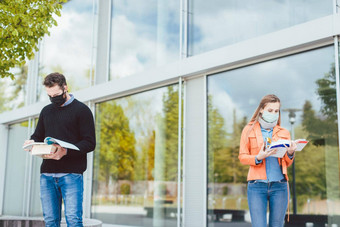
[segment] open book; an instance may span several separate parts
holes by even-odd
[[[290,146],[290,140],[277,140],[279,141],[275,141],[266,146],[266,151],[276,148],[277,150],[276,154],[270,155],[273,157],[277,157],[282,158],[288,150],[285,148]],[[296,151],[300,151],[310,142],[304,139],[298,139],[294,141],[296,143],[297,147]]]
[[[59,144],[61,147],[75,150],[79,150],[79,148],[72,144],[67,142],[50,137],[46,137],[44,140],[44,142],[34,142],[30,144],[23,146],[23,149],[30,150],[31,155],[41,156],[47,154],[51,154],[55,152],[56,148],[53,144]]]

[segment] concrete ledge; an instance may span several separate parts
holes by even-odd
[[[43,218],[22,217],[12,216],[3,216],[1,217],[0,218],[0,227],[45,227],[45,222],[44,224]],[[102,227],[102,222],[98,220],[94,219],[84,219],[83,222],[84,227]],[[63,218],[61,222],[61,227],[67,227],[66,220]]]

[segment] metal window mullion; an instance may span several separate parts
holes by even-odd
[[[203,125],[204,123],[204,154],[203,161],[204,159],[203,166],[203,170],[204,168],[202,179],[203,177],[204,182],[203,197],[203,201],[202,208],[204,212],[203,213],[203,227],[206,227],[207,225],[207,174],[208,168],[207,169],[208,164],[207,161],[208,163],[207,142],[208,139],[207,134],[207,123],[208,125],[207,118],[207,91],[207,75],[205,75],[204,78],[204,84],[203,91],[202,91],[204,95],[204,101],[203,106],[204,120]]]
[[[111,53],[111,48],[112,30],[112,14],[113,0],[112,0],[110,1],[109,2],[109,20],[107,30],[108,28],[107,48],[107,65],[106,63],[107,69],[106,82],[110,81],[110,74]]]
[[[178,88],[178,168],[177,197],[177,227],[181,227],[181,175],[181,169],[182,161],[181,163],[182,151],[182,146],[181,148],[182,142],[182,77],[179,77]]]
[[[340,115],[340,93],[339,88],[340,90],[339,73],[339,40],[338,36],[335,36],[334,39],[334,44],[335,64],[335,68],[336,86],[336,91],[337,109],[338,127],[338,142],[340,145],[340,121],[339,123]],[[340,148],[339,150],[339,158],[340,156]]]
[[[3,215],[4,199],[5,194],[6,176],[7,159],[8,151],[9,132],[9,126],[7,125],[5,126],[0,128],[4,129],[4,133],[5,135],[3,139],[4,143],[2,147],[2,148],[4,152],[4,156],[2,162],[3,165],[0,165],[3,167],[0,169],[0,173],[2,176],[2,182],[0,182],[0,193],[1,191],[0,198],[0,216]]]
[[[185,170],[185,163],[186,145],[186,132],[185,134],[186,128],[186,120],[185,122],[186,114],[186,97],[187,99],[186,92],[186,82],[184,79],[183,84],[183,98],[184,96],[183,103],[183,127],[182,131],[183,135],[183,170],[182,174],[183,182],[183,187],[182,189],[183,193],[182,202],[183,200],[182,213],[182,219],[183,227],[184,227],[185,219],[185,195],[185,177],[186,179]]]
[[[90,75],[89,86],[93,86],[95,83],[95,74],[94,72],[95,68],[95,64],[97,45],[97,41],[95,38],[95,37],[98,33],[98,0],[93,0],[92,8],[93,6],[92,15],[92,34],[91,41],[92,45],[91,52],[91,56]]]
[[[27,212],[28,200],[28,192],[31,184],[29,180],[27,180],[29,177],[29,166],[30,158],[28,154],[27,153],[29,152],[25,152],[24,154],[26,158],[25,161],[24,169],[25,171],[23,183],[24,183],[23,192],[22,191],[23,195],[22,208],[21,216],[27,216]],[[32,124],[32,122],[31,118],[28,119],[27,138],[28,138],[30,134],[30,128]]]
[[[333,0],[333,14],[337,14],[338,12],[339,2],[338,1],[340,0]]]
[[[84,212],[83,214],[85,218],[91,218],[92,195],[93,179],[93,164],[94,156],[93,152],[88,153],[87,158],[87,169],[84,175],[87,178],[84,178],[84,205],[83,210],[84,208]],[[96,110],[95,112],[95,103],[93,102],[88,102],[88,105],[93,115],[94,119],[95,119],[96,115],[95,117]]]
[[[30,154],[29,157],[29,163],[27,168],[29,168],[28,171],[27,194],[26,214],[27,218],[30,214],[31,196],[32,187],[32,183],[33,165],[33,158]],[[29,118],[28,131],[28,139],[33,132],[35,127],[35,119]]]
[[[188,18],[189,13],[188,10],[188,1],[190,0],[180,0],[180,59],[183,59],[188,57],[188,26],[189,28],[188,21],[189,21]]]

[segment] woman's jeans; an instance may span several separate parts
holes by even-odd
[[[253,180],[248,182],[248,187],[247,191],[248,195],[248,203],[251,217],[252,227],[267,227],[267,205],[269,201],[269,227],[283,227],[284,222],[284,218],[286,213],[288,201],[288,196],[287,181],[285,180],[278,182],[268,182],[270,183],[258,182]]]
[[[40,194],[42,205],[43,214],[46,227],[60,227],[61,216],[62,200],[64,201],[64,205],[66,222],[68,227],[83,227],[82,218],[83,189],[83,176],[80,174],[68,174],[64,176],[60,177],[47,176],[41,173],[40,180]]]

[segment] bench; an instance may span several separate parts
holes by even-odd
[[[146,216],[150,218],[153,218],[154,213],[154,209],[156,209],[161,212],[162,216],[166,218],[173,218],[177,217],[177,207],[163,207],[159,206],[161,207],[144,207],[145,211],[146,209],[147,214]]]
[[[244,222],[245,220],[244,215],[245,217],[245,211],[243,210],[222,209],[209,209],[208,211],[208,215],[214,215],[215,219],[215,221],[219,222],[223,220],[223,216],[229,214],[232,216],[231,219],[232,222]],[[146,216],[150,218],[152,218],[154,214],[154,209],[160,209],[160,211],[163,217],[168,218],[172,218],[177,217],[177,207],[144,207],[147,213]]]
[[[16,217],[12,216],[14,217],[1,217],[0,220],[0,226],[3,227],[45,227],[45,222],[44,224],[43,218],[39,218],[21,217]],[[83,223],[84,227],[100,227],[102,226],[102,222],[98,220],[94,219],[85,219],[87,218],[83,219]],[[67,227],[65,219],[62,219],[61,223],[61,227]]]
[[[285,221],[285,227],[295,227],[306,226],[307,223],[313,223],[313,227],[325,227],[325,224],[328,224],[328,216],[326,215],[320,215],[312,214],[308,215],[304,214],[290,214],[289,217],[289,223],[288,221],[288,217],[286,214]]]
[[[245,210],[241,210],[227,209],[209,209],[208,212],[208,214],[212,214],[215,215],[215,220],[216,222],[220,222],[223,218],[224,215],[228,215],[228,214],[232,216],[231,219],[232,222],[244,222],[245,220],[244,215],[245,217]]]

